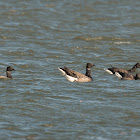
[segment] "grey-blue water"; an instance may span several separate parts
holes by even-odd
[[[3,140],[90,140],[140,140],[140,83],[138,80],[132,81],[126,81],[120,80],[113,75],[110,75],[103,70],[111,65],[121,68],[128,69],[132,67],[136,62],[140,62],[140,0],[80,0],[61,0],[0,0],[0,75],[5,75],[5,68],[10,65],[14,67],[16,71],[12,72],[13,80],[0,80],[0,139]],[[90,83],[72,83],[66,80],[64,76],[58,71],[58,67],[66,66],[74,70],[85,73],[85,67],[87,62],[94,63],[96,66],[92,68],[92,76],[94,81]],[[139,68],[136,73],[140,73]]]

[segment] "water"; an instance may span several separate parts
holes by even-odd
[[[0,139],[4,139],[13,140],[17,139],[22,140],[26,139],[31,140],[38,140],[42,139],[53,140],[64,140],[68,139],[73,140],[102,140],[121,139],[126,140],[131,139],[140,140],[140,105],[139,101],[140,97],[140,85],[139,81],[121,81],[114,76],[106,73],[103,69],[107,68],[111,65],[122,68],[131,68],[135,63],[140,61],[140,51],[139,26],[140,28],[139,12],[140,0],[130,1],[126,0],[122,1],[105,0],[91,0],[71,1],[65,0],[61,1],[41,0],[36,1],[2,0],[0,2],[0,54],[1,61],[0,74],[4,76],[6,67],[11,64],[17,71],[12,72],[13,80],[0,80]],[[97,66],[92,69],[92,74],[94,81],[90,83],[71,83],[66,80],[57,69],[58,67],[65,66],[83,73],[85,73],[85,66],[87,62],[92,62]]]

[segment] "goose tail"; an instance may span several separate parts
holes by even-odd
[[[112,74],[113,74],[110,70],[106,69],[104,69],[107,73]]]
[[[66,73],[63,69],[58,67],[58,70],[64,75],[66,75]]]
[[[117,72],[115,72],[115,75],[120,79],[123,77]]]

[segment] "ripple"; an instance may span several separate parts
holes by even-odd
[[[119,44],[117,45],[126,44],[133,44],[131,42],[127,41],[128,42],[124,42],[120,41],[122,42],[114,42],[114,44]]]
[[[108,36],[104,37],[106,36],[92,37],[86,37],[81,36],[73,38],[76,40],[90,41],[114,41],[112,42],[116,41],[115,42],[119,41],[122,42],[126,42],[126,44],[127,44],[130,42],[126,40],[128,39],[126,39],[118,37],[106,37]]]
[[[78,36],[80,37],[76,37],[73,39],[78,40],[91,41],[102,40],[104,38],[102,37],[86,37]]]

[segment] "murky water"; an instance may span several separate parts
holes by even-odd
[[[6,67],[11,64],[17,71],[12,72],[13,80],[0,80],[0,139],[7,139],[11,140],[20,139],[39,140],[43,139],[52,140],[58,139],[63,140],[69,139],[74,140],[80,139],[85,140],[107,140],[111,139],[120,140],[120,139],[127,140],[140,140],[140,85],[139,81],[121,81],[114,76],[106,73],[103,69],[107,68],[111,65],[122,68],[131,68],[136,62],[140,62],[140,40],[139,36],[140,32],[139,28],[140,26],[139,12],[140,2],[139,0],[130,1],[126,0],[122,1],[118,0],[117,1],[111,0],[104,1],[90,0],[73,1],[63,0],[64,1],[52,0],[25,1],[17,0],[0,0],[0,56],[1,60],[0,74],[4,76]],[[92,69],[92,74],[94,81],[90,83],[70,83],[60,73],[57,68],[62,66],[66,66],[74,70],[85,73],[85,66],[87,62],[92,62],[97,66]]]

